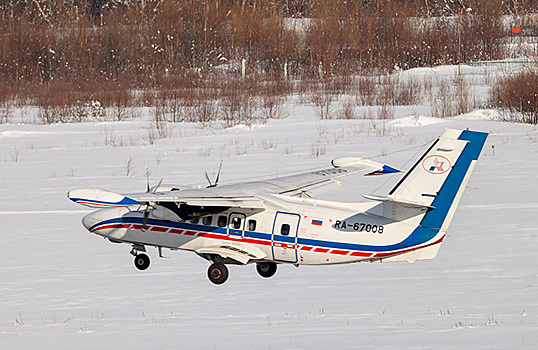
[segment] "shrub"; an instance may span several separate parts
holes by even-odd
[[[536,70],[527,70],[519,74],[507,76],[498,80],[492,88],[491,93],[491,102],[493,106],[507,110],[512,121],[532,124],[536,125],[538,122],[538,74]]]

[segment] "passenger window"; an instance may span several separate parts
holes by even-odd
[[[281,235],[288,236],[290,231],[290,225],[288,224],[282,224],[281,229]]]
[[[199,222],[199,218],[194,218],[189,221],[194,224],[200,223]]]
[[[212,216],[206,216],[202,218],[202,221],[204,225],[209,226],[212,224]]]
[[[219,216],[218,219],[217,223],[218,227],[225,227],[227,224],[227,217],[225,216]]]
[[[255,231],[256,227],[256,220],[251,219],[251,220],[248,221],[248,230],[251,231]]]
[[[241,227],[241,218],[237,217],[233,217],[232,220],[232,225],[233,229],[240,229]]]

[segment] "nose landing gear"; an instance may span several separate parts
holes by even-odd
[[[138,254],[138,251],[142,251],[145,252],[146,250],[144,246],[142,245],[133,245],[132,249],[130,253],[135,257],[134,262],[135,267],[140,270],[145,270],[149,267],[150,263],[150,259],[148,255],[144,254]]]
[[[145,270],[149,267],[150,263],[150,258],[145,254],[139,254],[135,256],[134,263],[137,269],[138,268],[140,270]]]

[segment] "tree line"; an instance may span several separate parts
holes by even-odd
[[[43,83],[55,79],[78,81],[98,77],[108,80],[127,80],[136,84],[151,84],[169,74],[177,74],[187,69],[209,71],[222,64],[246,60],[250,71],[269,76],[286,74],[300,78],[371,71],[389,72],[393,69],[456,63],[460,59],[464,61],[503,58],[499,38],[508,35],[501,22],[501,14],[520,8],[525,1],[468,1],[465,5],[474,9],[460,17],[463,0],[413,1],[276,0],[270,1],[246,0],[20,0],[2,2],[0,25],[0,72],[3,81]],[[446,14],[450,17],[435,17]]]
[[[305,81],[356,75],[382,75],[396,70],[469,61],[500,59],[506,57],[503,42],[510,33],[502,19],[505,14],[520,15],[537,10],[538,0],[367,0],[357,1],[335,0],[12,0],[0,2],[0,95],[5,100],[16,96],[40,104],[78,104],[97,99],[104,107],[124,104],[134,90],[150,96],[160,89],[173,90],[181,85],[212,84],[199,80],[205,76],[239,76],[244,62],[246,74],[257,79],[271,81],[285,78]],[[139,103],[151,103],[151,97],[137,96]]]

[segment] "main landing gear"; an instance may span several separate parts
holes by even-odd
[[[273,276],[276,272],[277,271],[277,267],[276,263],[272,262],[261,262],[256,264],[256,269],[260,276],[264,277],[265,278],[269,278]]]
[[[208,270],[208,277],[211,282],[218,285],[223,284],[227,279],[229,275],[228,269],[224,264],[220,263],[215,263],[211,264]]]

